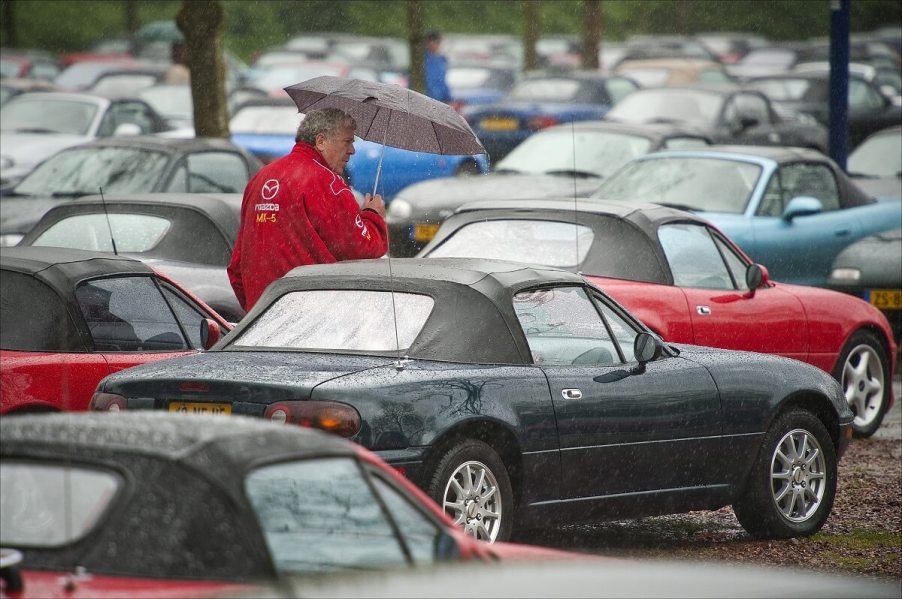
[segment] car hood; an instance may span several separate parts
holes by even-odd
[[[46,158],[61,150],[91,140],[89,136],[58,134],[47,133],[45,134],[6,132],[0,134],[0,146],[2,155],[11,158],[14,162],[13,167],[20,168],[28,165],[32,167]]]
[[[320,384],[345,375],[389,364],[394,360],[388,357],[358,356],[296,352],[254,351],[210,351],[133,367],[110,376],[102,381],[98,389],[131,397],[147,397],[175,399],[188,395],[199,398],[206,396],[228,396],[234,401],[254,403],[269,403],[280,400],[309,398],[312,390]],[[182,388],[185,382],[206,383],[203,387],[194,385],[189,392]]]
[[[566,176],[523,174],[489,173],[467,177],[448,177],[429,180],[411,185],[402,190],[393,201],[402,199],[410,203],[416,213],[444,209],[454,209],[468,201],[507,199],[513,200],[540,199],[577,196],[586,198],[601,184],[602,178],[574,178]]]

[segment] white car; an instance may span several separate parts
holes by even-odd
[[[109,98],[79,93],[34,92],[21,94],[4,104],[0,119],[0,185],[6,188],[19,180],[45,159],[63,149],[101,137],[165,133],[171,126],[143,100],[129,98]]]

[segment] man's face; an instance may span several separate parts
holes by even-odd
[[[346,164],[355,151],[353,146],[354,138],[354,129],[350,128],[342,128],[331,137],[327,137],[324,133],[316,136],[316,148],[323,157],[329,167],[338,174],[342,174]]]

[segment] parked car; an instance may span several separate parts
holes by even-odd
[[[4,596],[24,597],[203,597],[258,596],[260,583],[296,577],[314,579],[324,575],[366,570],[414,569],[445,562],[494,562],[500,559],[562,559],[579,554],[519,545],[490,546],[466,537],[414,486],[370,452],[339,437],[303,427],[282,427],[257,419],[144,412],[140,414],[87,414],[24,415],[0,420],[0,486],[4,581],[21,580],[25,587],[15,593],[7,583]]]
[[[902,200],[902,132],[902,125],[881,130],[871,135],[855,148],[848,157],[847,171],[859,188],[879,199],[895,199]]]
[[[164,64],[154,64],[137,67],[113,69],[104,72],[98,76],[90,86],[85,89],[87,93],[109,97],[116,97],[120,96],[135,97],[144,89],[164,81],[168,66]]]
[[[884,312],[893,329],[897,343],[902,343],[902,229],[896,229],[865,237],[845,248],[834,260],[827,284],[832,288],[860,297]]]
[[[136,136],[125,138],[103,139],[63,150],[42,163],[11,189],[0,195],[0,245],[16,245],[50,207],[72,199],[101,192],[107,194],[125,194],[159,192],[202,193],[242,193],[248,181],[261,167],[260,161],[242,149],[225,140],[199,138],[181,139],[146,136]]]
[[[434,235],[442,221],[464,202],[481,199],[515,200],[573,195],[586,196],[596,189],[602,178],[608,176],[632,158],[663,149],[687,148],[708,146],[709,141],[704,135],[689,127],[665,124],[634,125],[596,121],[583,121],[546,128],[527,138],[495,166],[494,170],[486,175],[464,178],[438,178],[405,187],[390,203],[386,217],[390,235],[390,256],[408,258],[424,247]]]
[[[186,194],[154,193],[134,195],[89,196],[51,207],[20,242],[19,246],[46,246],[116,253],[140,259],[173,278],[205,302],[228,321],[237,322],[245,313],[234,294],[226,270],[230,259],[240,220],[242,194]]]
[[[83,57],[65,67],[54,80],[55,85],[64,90],[73,92],[82,91],[88,88],[105,72],[129,67],[138,68],[143,64],[130,55],[103,55]]]
[[[870,234],[895,228],[902,224],[902,202],[878,202],[859,189],[833,161],[816,151],[797,148],[734,146],[713,146],[707,149],[660,152],[636,158],[603,182],[592,198],[638,203],[653,202],[693,211],[714,224],[744,250],[752,260],[766,265],[775,280],[796,284],[825,286],[834,258],[848,245]]]
[[[60,65],[54,56],[47,52],[39,50],[26,50],[3,48],[0,52],[0,79],[17,78],[24,78],[36,80],[52,81],[61,70]]]
[[[510,90],[519,77],[519,71],[513,66],[507,63],[497,63],[476,62],[472,63],[460,63],[448,66],[446,78],[452,99],[451,103],[460,113],[467,107],[485,104],[490,104],[499,100]]]
[[[684,211],[656,205],[569,199],[467,203],[443,223],[437,235],[418,257],[500,259],[560,268],[579,273],[613,297],[665,341],[775,354],[807,362],[834,376],[842,385],[855,418],[853,428],[860,437],[873,435],[893,401],[892,380],[897,344],[888,324],[876,309],[857,299],[824,289],[791,285],[771,281],[764,266],[754,264],[737,246],[704,220]],[[896,252],[895,263],[902,261],[902,252]]]
[[[746,32],[722,32],[713,32],[697,33],[693,37],[699,41],[713,53],[722,64],[735,64],[753,49],[767,46],[767,40],[760,36]]]
[[[493,162],[500,160],[517,145],[535,132],[550,126],[577,121],[600,119],[621,99],[640,86],[627,77],[590,72],[570,71],[558,73],[553,72],[533,74],[521,79],[500,100],[491,104],[472,107],[463,112],[472,129],[484,146]]]
[[[347,162],[345,174],[351,186],[361,193],[373,193],[381,155],[382,168],[377,191],[389,202],[399,190],[413,183],[437,177],[465,175],[488,172],[489,164],[485,155],[442,155],[410,151],[386,146],[383,154],[383,144],[355,138],[355,153]],[[299,113],[293,101],[286,97],[282,99],[248,100],[237,109],[230,122],[233,142],[257,156],[266,163],[288,154],[295,143],[295,136],[303,115]]]
[[[826,152],[828,135],[825,127],[819,123],[781,117],[773,108],[765,95],[756,91],[719,87],[675,87],[642,89],[630,95],[606,114],[605,120],[638,124],[658,122],[677,123],[697,127],[716,143],[747,144],[808,147]]]
[[[9,100],[23,93],[37,91],[56,91],[55,87],[51,82],[40,79],[26,79],[15,78],[11,79],[0,79],[0,105],[4,104]]]
[[[850,74],[859,76],[871,83],[886,97],[894,104],[902,105],[902,74],[899,69],[886,66],[875,66],[864,63],[849,62],[849,68]],[[793,68],[793,72],[830,72],[830,62],[811,62],[798,64]]]
[[[0,121],[0,186],[8,187],[22,178],[41,162],[61,150],[99,138],[161,133],[168,129],[167,122],[142,100],[125,98],[109,99],[93,95],[56,92],[23,93],[3,105]]]
[[[614,72],[633,80],[643,87],[652,87],[700,84],[715,86],[720,85],[736,85],[733,77],[726,73],[722,64],[713,60],[701,58],[679,58],[652,58],[623,60],[615,67]]]
[[[410,258],[352,261],[296,268],[272,284],[237,327],[209,352],[110,375],[100,383],[91,404],[94,410],[222,411],[329,429],[372,450],[425,490],[470,535],[490,541],[508,540],[513,527],[547,526],[609,517],[619,519],[732,504],[741,524],[753,535],[781,537],[814,534],[828,517],[835,492],[837,459],[851,438],[853,415],[838,383],[823,371],[795,360],[760,354],[665,344],[625,310],[580,276],[560,270],[487,260]]]
[[[108,374],[132,366],[205,349],[231,328],[225,320],[173,280],[139,261],[122,256],[56,248],[3,248],[0,252],[0,294],[2,298],[0,342],[0,413],[85,410],[99,381]]]
[[[829,71],[799,72],[751,78],[747,85],[767,95],[771,102],[780,106],[785,113],[801,113],[809,115],[824,125],[829,125],[829,107],[831,91]],[[848,81],[848,148],[854,148],[867,136],[883,128],[902,125],[902,106],[893,104],[875,85],[855,74],[850,74]]]

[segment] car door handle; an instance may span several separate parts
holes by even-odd
[[[711,308],[708,306],[702,305],[698,305],[697,307],[696,305],[696,310],[699,315],[706,316],[711,314]]]
[[[581,390],[574,388],[562,389],[562,397],[565,399],[579,399],[583,396]]]

